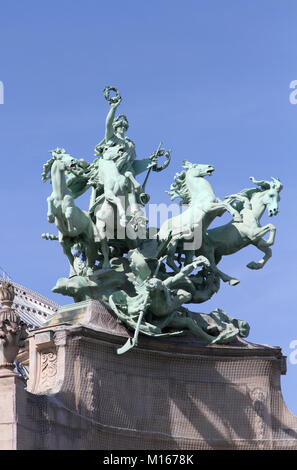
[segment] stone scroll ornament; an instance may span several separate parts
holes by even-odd
[[[118,352],[122,354],[137,344],[139,334],[157,337],[181,335],[188,330],[210,344],[226,344],[248,335],[249,329],[247,322],[235,319],[218,309],[208,314],[191,312],[184,306],[191,303],[202,303],[208,300],[219,290],[221,281],[233,287],[241,281],[234,276],[224,272],[217,266],[223,257],[234,253],[251,244],[258,248],[263,254],[260,260],[250,262],[247,267],[253,270],[262,269],[272,254],[271,247],[275,241],[276,227],[271,224],[260,226],[260,219],[266,211],[270,217],[278,214],[279,194],[283,186],[278,179],[260,180],[250,177],[253,186],[221,199],[217,197],[207,178],[215,171],[213,165],[192,162],[185,160],[167,192],[172,200],[178,200],[183,209],[178,216],[168,218],[158,229],[152,230],[144,213],[150,198],[146,188],[154,172],[156,184],[161,184],[159,174],[167,168],[171,159],[171,151],[163,148],[162,143],[146,158],[138,159],[134,142],[126,134],[129,128],[128,118],[124,114],[116,115],[123,98],[116,87],[106,87],[103,92],[109,107],[106,119],[104,136],[95,147],[95,158],[91,161],[74,157],[61,147],[50,151],[50,158],[44,165],[42,179],[52,183],[52,192],[47,200],[48,206],[47,217],[49,222],[57,226],[57,234],[46,233],[42,235],[45,240],[58,240],[69,262],[70,271],[69,276],[58,279],[53,291],[73,298],[75,302],[96,299],[109,304],[117,318],[133,333],[133,337]],[[229,213],[231,219],[227,224],[211,229],[211,223],[225,212]],[[90,196],[89,209],[84,211],[77,204],[77,199],[88,191]],[[268,240],[262,238],[268,233]]]

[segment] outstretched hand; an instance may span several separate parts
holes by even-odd
[[[110,101],[110,107],[113,109],[117,109],[117,108],[121,102],[122,100],[122,99],[120,96],[116,101],[114,100],[115,101]]]
[[[147,167],[148,169],[153,167],[157,166],[158,162],[158,159],[156,154],[155,152],[149,157],[150,161],[149,165]]]

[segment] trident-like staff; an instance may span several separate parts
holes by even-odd
[[[150,292],[147,292],[143,303],[142,309],[140,312],[135,330],[133,338],[130,337],[122,347],[117,349],[117,354],[120,355],[125,353],[131,349],[138,344],[138,337],[141,323],[145,313],[148,305],[149,293]]]
[[[146,311],[148,306],[148,302],[150,293],[151,292],[147,291],[143,304],[142,308],[140,312],[135,330],[133,338],[130,337],[122,347],[117,349],[117,354],[121,355],[125,353],[131,349],[138,344],[138,338],[141,324]],[[157,266],[154,273],[153,278],[156,278],[158,274],[161,265],[167,256],[168,255],[165,255],[158,259]]]
[[[153,161],[147,166],[148,170],[144,181],[142,187],[142,192],[139,197],[141,202],[145,205],[149,200],[149,196],[145,191],[146,184],[148,180],[150,174],[152,170],[156,172],[159,172],[167,168],[170,162],[171,158],[171,150],[167,151],[165,149],[161,148],[162,144],[162,142],[160,142],[160,143],[157,150],[152,154],[150,158]],[[162,156],[166,157],[165,158],[165,162],[159,168],[156,162],[156,159]]]

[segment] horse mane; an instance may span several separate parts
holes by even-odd
[[[104,182],[100,170],[99,172],[98,164],[99,160],[103,157],[98,157],[100,158],[97,158],[90,164],[89,169],[89,179],[94,179],[95,177],[96,185],[97,195],[99,195],[103,194],[104,190]]]
[[[238,194],[251,200],[253,196],[257,193],[265,191],[267,189],[253,188],[246,188],[238,192]],[[232,202],[232,206],[239,212],[243,209],[244,205],[245,204],[241,201],[237,201],[233,203]]]
[[[176,174],[174,178],[174,182],[170,185],[170,190],[165,192],[170,195],[172,201],[173,200],[179,197],[181,200],[180,205],[186,205],[190,203],[191,201],[191,196],[185,181],[187,170],[183,170],[182,172]]]
[[[250,200],[251,200],[254,194],[260,192],[266,191],[266,189],[254,188],[248,188],[241,190],[238,194],[246,197]]]
[[[53,155],[43,166],[42,181],[45,182],[51,179],[50,172],[53,164],[56,159],[55,155],[54,157]]]

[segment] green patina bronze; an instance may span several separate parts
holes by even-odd
[[[183,305],[206,302],[220,289],[220,280],[234,286],[239,280],[221,271],[217,266],[223,256],[235,253],[251,243],[264,253],[262,260],[246,265],[251,269],[261,269],[272,255],[271,246],[274,242],[276,229],[271,223],[261,227],[260,220],[266,209],[270,216],[277,214],[279,198],[282,185],[278,179],[258,181],[250,177],[256,187],[245,189],[222,200],[217,198],[207,178],[215,171],[213,165],[184,162],[182,171],[176,175],[168,193],[172,200],[178,199],[186,208],[177,215],[166,220],[158,230],[152,230],[145,215],[145,206],[150,199],[146,191],[146,184],[151,173],[163,171],[170,164],[171,152],[162,148],[162,144],[147,158],[137,159],[135,144],[126,135],[129,126],[127,116],[115,114],[123,98],[115,87],[106,87],[103,93],[109,104],[104,137],[95,147],[95,159],[90,163],[82,159],[76,159],[60,148],[51,151],[51,157],[44,166],[43,181],[52,180],[52,193],[48,198],[48,221],[56,225],[59,234],[42,234],[44,239],[59,241],[70,263],[70,277],[58,279],[54,292],[73,297],[75,302],[95,299],[108,303],[119,320],[134,331],[134,337],[118,353],[122,353],[136,345],[139,333],[156,337],[179,335],[188,330],[211,344],[232,342],[236,336],[247,337],[250,328],[246,322],[232,318],[219,309],[207,314],[191,312]],[[214,219],[227,211],[233,217],[229,223],[215,228],[209,228]],[[82,210],[77,206],[76,199],[90,189],[89,210]],[[136,178],[143,173],[142,184]],[[268,240],[262,238],[269,232]],[[160,158],[165,161],[159,166]]]

